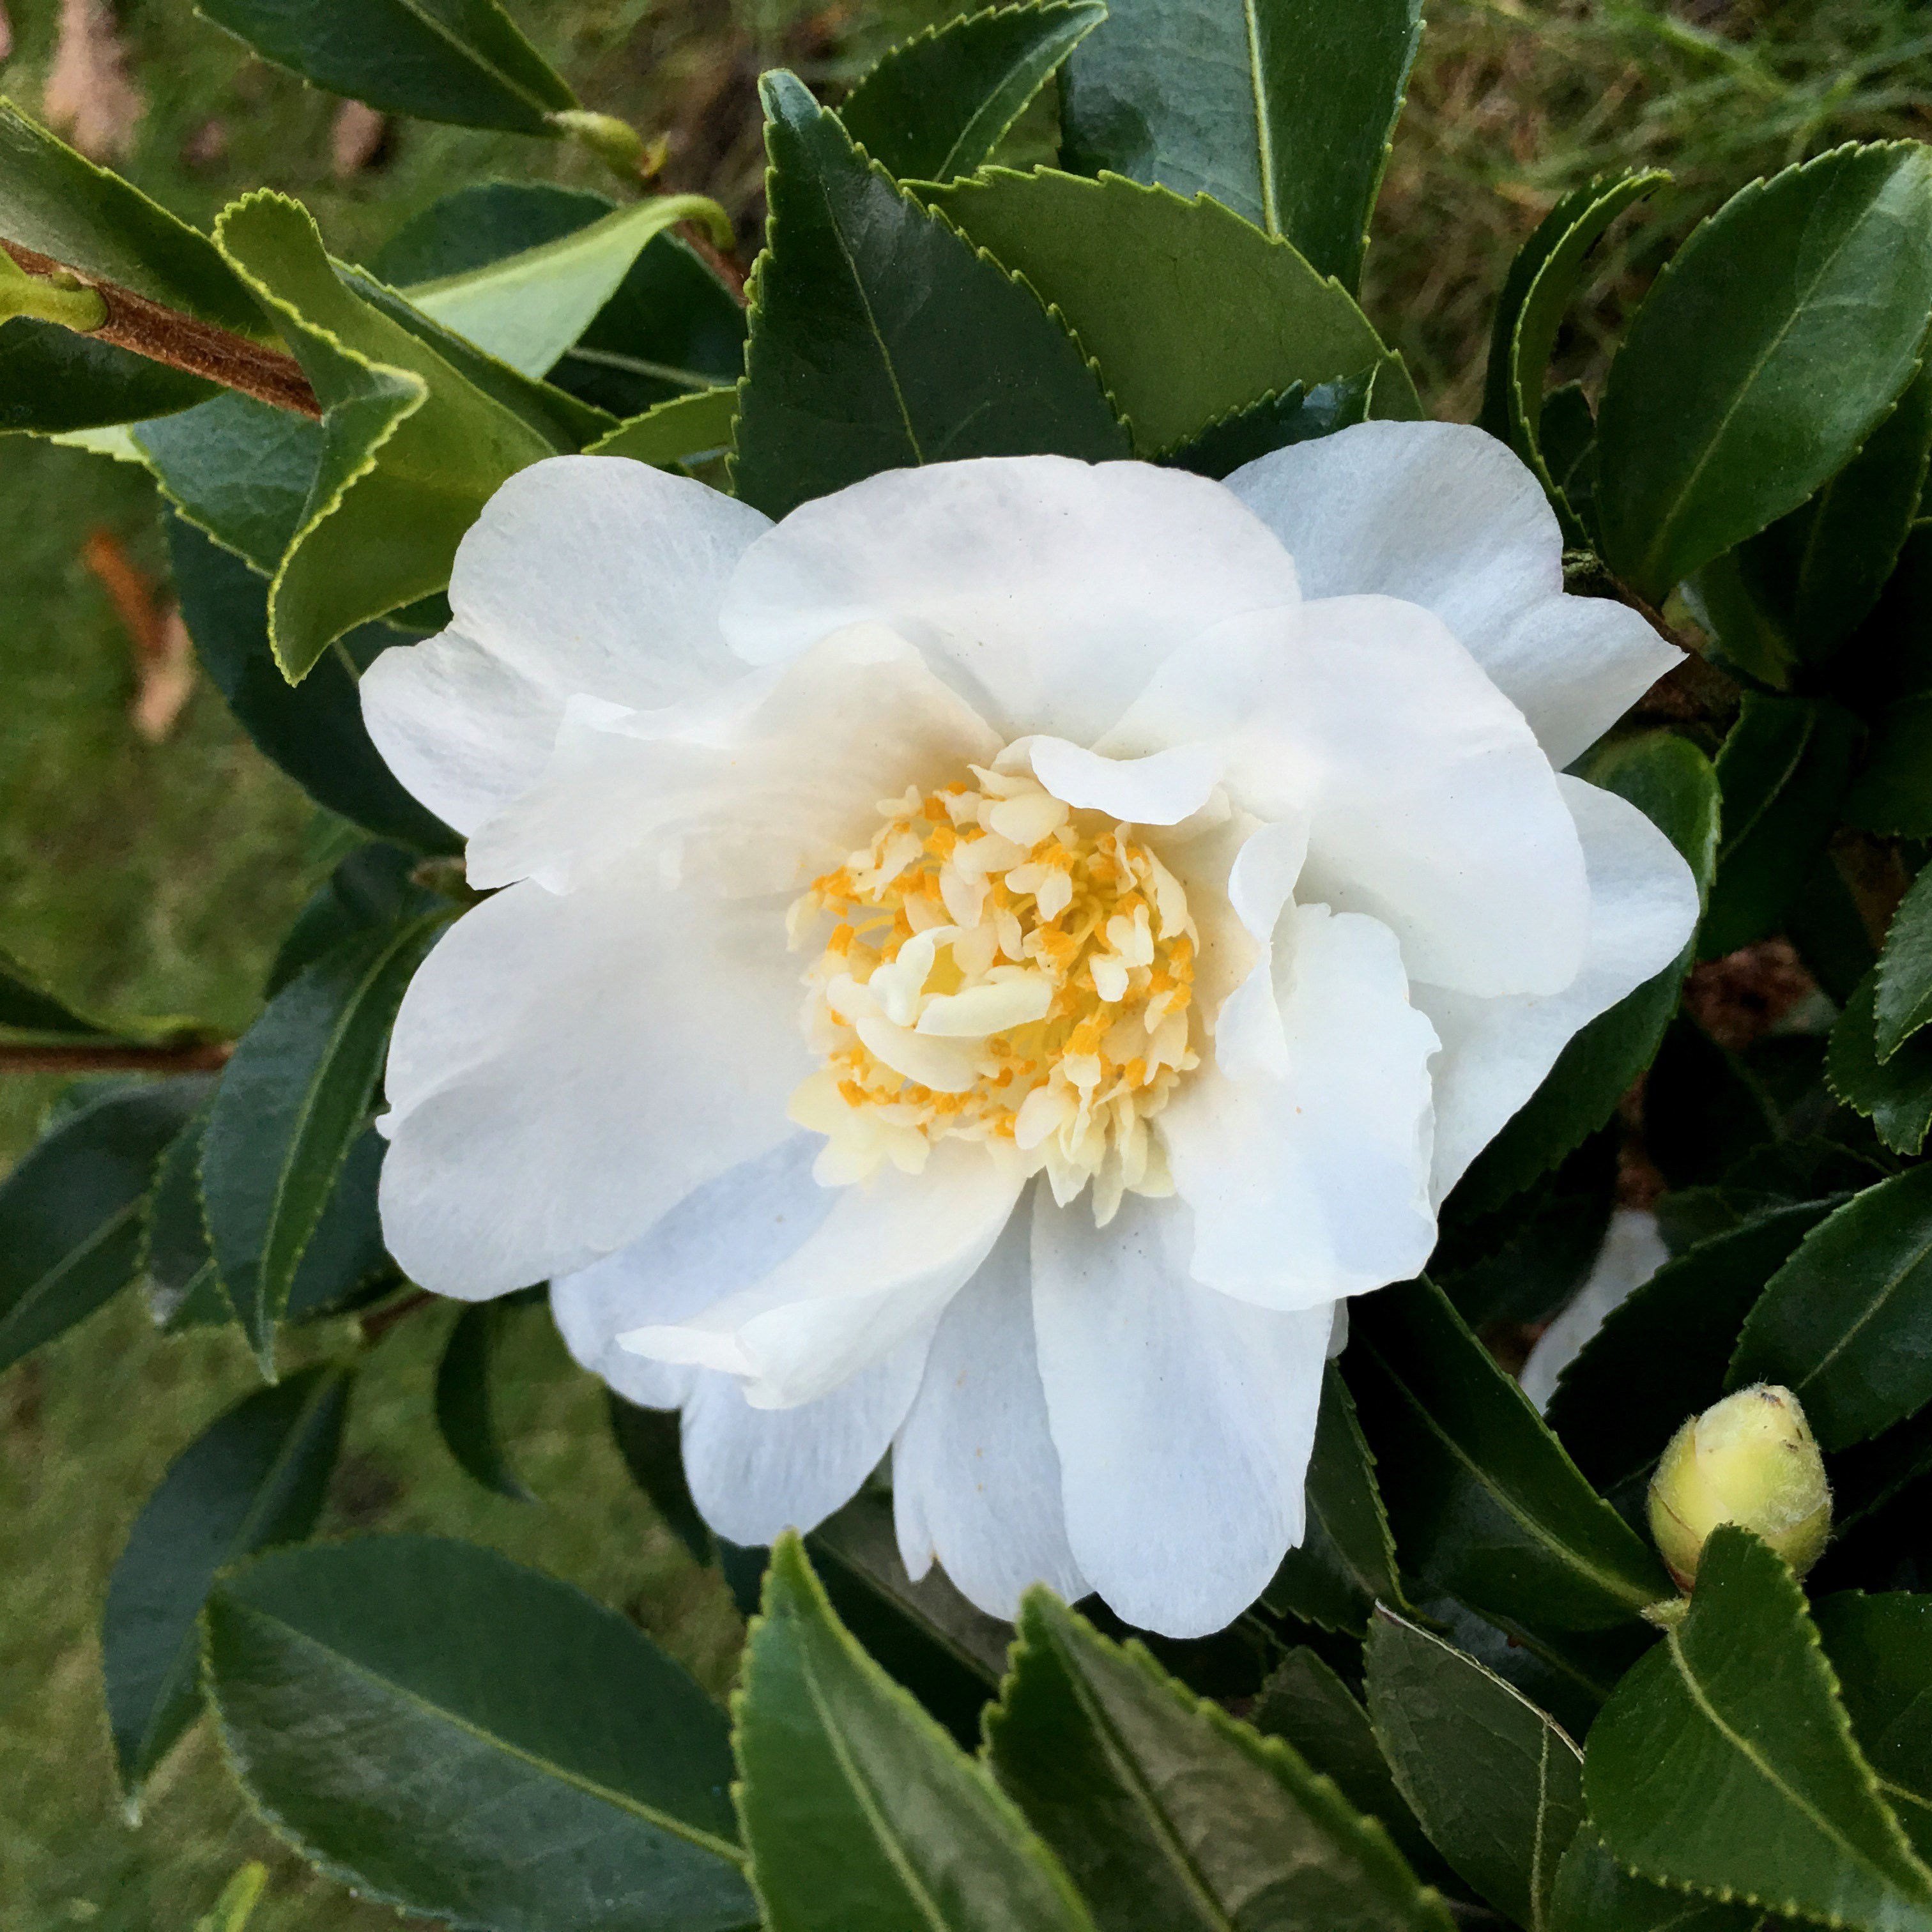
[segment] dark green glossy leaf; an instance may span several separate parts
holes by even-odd
[[[1263,1738],[1166,1675],[1139,1646],[1114,1646],[1042,1589],[1024,1600],[1010,1674],[986,1728],[994,1775],[1069,1869],[1104,1932],[1231,1932],[1365,1931],[1365,1928],[1442,1928],[1452,1924],[1438,1898],[1423,1890],[1380,1826],[1362,1817],[1285,1742]]]
[[[1396,1784],[1364,1708],[1330,1666],[1306,1646],[1297,1646],[1269,1677],[1248,1714],[1248,1720],[1260,1733],[1283,1740],[1316,1772],[1333,1780],[1351,1806],[1380,1822],[1413,1869],[1429,1882],[1441,1886],[1449,1873]]]
[[[1916,838],[1932,837],[1932,693],[1919,693],[1902,698],[1880,710],[1873,723],[1871,740],[1859,773],[1844,802],[1842,817],[1852,826],[1872,832]]]
[[[1375,1478],[1375,1464],[1340,1372],[1331,1363],[1325,1372],[1306,1492],[1306,1527],[1301,1545],[1289,1552],[1261,1598],[1268,1610],[1334,1630],[1363,1635],[1377,1600],[1400,1606],[1402,1600],[1393,1543]]]
[[[218,1324],[230,1318],[232,1311],[215,1268],[202,1216],[199,1172],[208,1110],[205,1106],[182,1130],[160,1156],[145,1209],[145,1240],[141,1258],[151,1312],[157,1324],[170,1330],[190,1325]]]
[[[1559,1865],[1550,1915],[1552,1932],[1753,1932],[1762,1924],[1762,1915],[1749,1906],[1702,1898],[1657,1886],[1626,1870],[1606,1851],[1588,1822],[1576,1833]]]
[[[1832,1032],[1827,1073],[1833,1094],[1858,1114],[1869,1118],[1884,1145],[1898,1154],[1914,1156],[1920,1152],[1932,1124],[1932,1036],[1922,1031],[1903,1043],[1888,1058],[1880,1060],[1876,1039],[1877,975],[1874,970],[1856,988]]]
[[[362,1132],[376,1088],[392,1019],[410,977],[443,925],[440,915],[355,936],[310,968],[277,995],[241,1042],[225,1072],[209,1120],[202,1167],[205,1210],[216,1263],[263,1372],[272,1376],[274,1329],[286,1308],[291,1284],[350,1148]]]
[[[170,554],[182,616],[211,680],[257,747],[323,806],[379,836],[430,852],[453,852],[460,843],[457,835],[401,787],[368,736],[357,691],[358,670],[383,650],[402,640],[386,626],[368,626],[351,632],[321,659],[298,691],[290,687],[272,653],[268,632],[268,586],[261,577],[178,517],[170,520]]]
[[[1544,452],[1541,433],[1545,380],[1556,338],[1585,259],[1616,218],[1670,178],[1663,170],[1651,170],[1595,181],[1564,196],[1539,224],[1512,262],[1493,323],[1480,424],[1492,434],[1508,442],[1543,479],[1572,543],[1587,543],[1588,530],[1558,483]]]
[[[1328,434],[1364,420],[1370,410],[1373,376],[1371,373],[1317,385],[1311,391],[1299,382],[1216,422],[1162,459],[1167,465],[1222,481],[1243,466],[1277,449]]]
[[[1895,1592],[1875,1596],[1846,1592],[1816,1602],[1812,1612],[1860,1750],[1879,1778],[1882,1794],[1923,1860],[1932,1853],[1932,1598]]]
[[[1774,1141],[1779,1129],[1772,1098],[1749,1070],[1742,1056],[1720,1045],[1687,1012],[1680,1012],[1671,1024],[1646,1078],[1642,1105],[1646,1151],[1672,1190],[1717,1184],[1759,1148]]]
[[[189,1077],[110,1090],[67,1115],[22,1160],[0,1186],[0,1370],[73,1326],[134,1280],[140,1268],[143,1240],[142,1210],[160,1157],[209,1093],[209,1081]]]
[[[1932,1021],[1932,869],[1922,872],[1894,914],[1878,964],[1874,1000],[1874,1043],[1881,1058],[1888,1060],[1905,1040]]]
[[[55,1040],[101,1037],[110,1030],[85,1017],[48,989],[16,961],[0,952],[0,1030]]]
[[[0,430],[58,434],[136,421],[186,409],[221,393],[216,386],[154,361],[52,323],[22,317],[10,320],[0,332]]]
[[[1778,1208],[1687,1249],[1609,1312],[1598,1331],[1563,1370],[1544,1415],[1588,1480],[1607,1496],[1642,1480],[1680,1424],[1718,1400],[1724,1390],[1726,1372],[1746,1317],[1768,1282],[1835,1204],[1827,1200]]]
[[[447,1448],[460,1466],[483,1487],[514,1501],[534,1503],[537,1499],[516,1474],[501,1436],[491,1382],[494,1362],[501,1346],[502,1324],[515,1311],[500,1299],[463,1307],[451,1330],[437,1370],[434,1395],[437,1427]]]
[[[892,174],[903,179],[943,182],[971,173],[986,160],[1048,78],[1084,38],[1108,16],[1101,0],[1034,0],[1034,4],[1004,6],[946,21],[891,49],[856,82],[838,112],[852,138]]]
[[[1606,560],[1618,574],[1654,601],[1700,566],[1808,500],[1866,440],[1912,376],[1932,299],[1932,157],[1916,143],[1842,148],[1743,189],[1694,234],[1652,289],[1612,367],[1598,418],[1598,505]]]
[[[739,1932],[758,1917],[742,1875],[729,1794],[731,1768],[724,1717],[682,1670],[620,1616],[568,1586],[476,1546],[420,1537],[380,1537],[284,1552],[260,1558],[218,1582],[204,1615],[208,1692],[229,1762],[257,1810],[322,1870],[402,1911],[506,1932]]]
[[[1598,465],[1594,416],[1591,404],[1580,384],[1574,382],[1559,386],[1544,398],[1540,432],[1544,460],[1550,478],[1582,529],[1593,551],[1599,544],[1595,505]]]
[[[1536,1093],[1472,1164],[1451,1199],[1458,1211],[1472,1216],[1491,1211],[1564,1158],[1607,1120],[1624,1092],[1653,1058],[1678,1004],[1680,988],[1695,948],[1694,939],[1678,959],[1580,1030],[1570,1042]],[[1663,830],[1686,859],[1702,892],[1708,893],[1715,866],[1719,829],[1718,785],[1708,761],[1688,740],[1662,731],[1622,741],[1588,760],[1583,776],[1633,802]]]
[[[328,92],[349,96],[382,110],[464,126],[544,136],[558,133],[548,117],[576,105],[572,90],[543,59],[496,0],[332,0],[326,5],[287,0],[197,0],[197,11],[248,45],[255,53]]]
[[[185,521],[267,577],[272,576],[298,532],[323,454],[323,425],[304,416],[229,392],[193,410],[134,426],[130,436],[165,496]]]
[[[1582,1754],[1561,1727],[1512,1688],[1461,1651],[1384,1609],[1370,1628],[1366,1648],[1367,1708],[1396,1782],[1437,1847],[1465,1880],[1496,1910],[1529,1932],[1545,1932],[1559,1862],[1583,1819]]]
[[[1422,27],[1418,0],[1368,0],[1342,10],[1312,0],[1111,0],[1108,23],[1074,55],[1063,80],[1063,146],[1067,166],[1084,174],[1110,170],[1142,182],[1159,182],[1186,195],[1204,191],[1270,236],[1285,236],[1322,271],[1352,288],[1358,278],[1370,219]]]
[[[1739,717],[1720,749],[1715,766],[1722,801],[1722,842],[1699,949],[1702,958],[1717,958],[1771,936],[1836,827],[1860,732],[1853,715],[1830,700],[1744,693]]]
[[[1669,1592],[1668,1580],[1652,1552],[1593,1491],[1514,1382],[1505,1375],[1434,1285],[1424,1281],[1383,1289],[1354,1303],[1346,1370],[1379,1468],[1381,1484],[1404,1570],[1486,1614],[1535,1630],[1586,1633],[1614,1629]]]
[[[1916,1932],[1932,1924],[1932,1878],[1880,1798],[1874,1772],[1858,1750],[1800,1591],[1784,1562],[1747,1530],[1723,1525],[1706,1544],[1688,1616],[1630,1673],[1608,1702],[1588,1738],[1584,1785],[1592,1820],[1612,1855],[1648,1877],[1744,1898],[1774,1912]]]
[[[854,148],[836,116],[821,109],[794,76],[779,71],[763,79],[771,212],[767,244],[752,279],[751,330],[732,468],[737,494],[772,516],[885,470],[979,456],[1056,453],[1095,460],[1126,455],[1128,440],[1078,346],[1030,291],[914,202]]]
[[[274,1545],[304,1539],[317,1522],[340,1444],[351,1382],[346,1370],[316,1367],[249,1396],[223,1414],[176,1458],[137,1516],[109,1582],[101,1640],[106,1700],[118,1772],[124,1790],[134,1796],[200,1708],[197,1618],[215,1574],[230,1564]]]
[[[710,1564],[716,1554],[715,1540],[692,1500],[681,1454],[681,1417],[677,1411],[649,1409],[630,1402],[612,1389],[606,1389],[608,1412],[613,1436],[629,1474],[698,1563]]]
[[[1150,458],[1180,446],[1228,416],[1296,380],[1312,386],[1376,368],[1376,414],[1420,415],[1403,372],[1346,291],[1322,278],[1287,243],[1270,239],[1220,206],[1112,177],[1096,182],[1042,169],[1028,174],[993,167],[973,179],[921,195],[1055,308],[1097,364],[1107,389],[1132,428],[1136,453]]]
[[[1760,1381],[1784,1384],[1798,1396],[1820,1444],[1829,1451],[1871,1437],[1932,1401],[1932,1168],[1916,1168],[1857,1195],[1819,1224],[1772,1279],[1746,1322],[1730,1369],[1727,1386],[1735,1389]]]
[[[653,405],[643,414],[622,424],[590,448],[589,454],[627,458],[666,469],[680,466],[688,460],[730,449],[740,394],[734,386],[676,397]]]
[[[978,1763],[968,1758],[839,1625],[795,1535],[788,1532],[773,1546],[760,1616],[753,1624],[735,1711],[739,1808],[766,1924],[773,1932],[1093,1932],[1093,1924],[1058,1862]]]
[[[269,998],[335,946],[370,928],[404,922],[446,908],[448,902],[417,883],[415,874],[421,862],[420,854],[393,844],[374,842],[358,845],[339,862],[327,880],[308,901],[283,938],[264,991]]]

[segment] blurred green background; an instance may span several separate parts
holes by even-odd
[[[1918,1],[1435,0],[1370,253],[1364,302],[1441,416],[1468,418],[1478,401],[1489,314],[1511,253],[1558,193],[1610,168],[1668,166],[1676,185],[1613,235],[1558,352],[1562,374],[1590,378],[1660,259],[1702,213],[1750,176],[1850,139],[1932,136],[1932,14]],[[16,436],[0,445],[0,944],[74,998],[106,1011],[190,1015],[230,1030],[247,1024],[279,936],[323,871],[311,808],[260,758],[204,684],[158,743],[135,730],[136,644],[86,554],[101,532],[166,604],[157,502],[143,474],[91,456]],[[107,1575],[135,1512],[173,1455],[254,1381],[242,1350],[222,1335],[160,1339],[130,1296],[39,1356],[0,1376],[0,1927],[138,1931],[193,1924],[242,1859],[268,1859],[272,1880],[254,1924],[278,1932],[395,1924],[307,1873],[243,1808],[204,1730],[194,1732],[154,1781],[138,1827],[118,1812],[98,1682],[98,1622]],[[253,59],[178,0],[5,0],[0,88],[30,113],[79,104],[135,182],[202,224],[235,192],[266,183],[306,200],[339,256],[363,257],[440,193],[490,176],[603,185],[594,163],[553,144],[358,116]],[[434,1528],[492,1544],[626,1610],[718,1690],[729,1681],[741,1628],[718,1580],[698,1570],[630,1486],[604,1431],[600,1390],[570,1366],[541,1308],[516,1316],[501,1399],[534,1507],[487,1496],[457,1470],[435,1436],[428,1390],[450,1317],[438,1306],[401,1322],[370,1356],[324,1529]],[[754,244],[763,194],[754,77],[780,63],[832,94],[892,38],[953,10],[926,0],[844,0],[814,11],[792,0],[511,0],[512,10],[589,104],[668,139],[665,184],[718,196]],[[0,1072],[0,1167],[28,1144],[58,1082]],[[1050,102],[1015,132],[1012,159],[1051,152]]]

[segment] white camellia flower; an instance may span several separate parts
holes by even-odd
[[[636,1402],[677,1408],[694,1498],[722,1535],[750,1545],[821,1520],[890,1454],[898,1542],[915,1577],[938,1562],[974,1603],[1004,1616],[1034,1580],[1174,1636],[1217,1629],[1252,1601],[1298,1539],[1322,1368],[1343,1298],[1416,1274],[1431,1252],[1437,1204],[1584,1024],[1670,962],[1693,929],[1697,894],[1682,857],[1634,807],[1561,772],[1679,656],[1630,609],[1563,594],[1559,529],[1533,477],[1502,444],[1467,427],[1374,422],[1264,457],[1221,484],[1145,465],[1040,458],[966,461],[880,475],[772,522],[704,485],[620,459],[559,458],[514,476],[462,543],[443,634],[383,655],[362,683],[369,728],[403,782],[466,837],[472,883],[498,890],[436,946],[404,1000],[388,1066],[382,1214],[392,1250],[418,1282],[472,1300],[548,1277],[557,1322],[576,1356]]]

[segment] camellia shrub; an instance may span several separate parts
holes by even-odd
[[[1738,189],[1656,278],[1594,397],[1546,372],[1590,250],[1661,177],[1605,178],[1552,209],[1502,288],[1480,423],[1435,423],[1354,291],[1420,23],[1415,0],[1028,0],[895,47],[832,110],[786,71],[763,80],[770,219],[748,279],[716,203],[640,194],[639,138],[578,103],[491,0],[205,0],[204,12],[272,62],[384,110],[588,145],[631,183],[628,200],[502,182],[460,188],[362,267],[333,259],[299,203],[252,193],[202,233],[0,106],[0,424],[145,466],[165,496],[180,606],[206,672],[256,744],[333,816],[340,862],[286,937],[259,1020],[238,1042],[81,1011],[17,971],[0,980],[9,1045],[134,1073],[80,1088],[0,1192],[0,1367],[139,1282],[163,1326],[235,1324],[264,1381],[157,1476],[104,1606],[104,1701],[129,1801],[204,1714],[250,1804],[322,1871],[414,1917],[506,1931],[1444,1932],[1749,1932],[1769,1922],[1931,1932],[1932,1364],[1932,812],[1931,155],[1913,143],[1846,147]],[[514,1487],[490,1399],[504,1310],[544,1294],[640,1486],[752,1617],[728,1712],[621,1616],[483,1547],[421,1535],[312,1540],[362,1357],[431,1296],[464,1302],[426,1404],[479,1482]],[[1060,166],[988,164],[1022,110],[1058,85]]]

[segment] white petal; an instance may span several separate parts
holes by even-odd
[[[1234,1080],[1263,1077],[1279,1080],[1290,1072],[1289,1054],[1274,984],[1273,933],[1302,870],[1307,850],[1308,828],[1305,818],[1282,821],[1258,829],[1243,844],[1230,871],[1226,891],[1232,909],[1259,949],[1259,956],[1247,975],[1220,1006],[1214,1025],[1214,1058],[1222,1072]]]
[[[440,1292],[474,1299],[580,1269],[633,1241],[697,1186],[790,1138],[788,1098],[812,1067],[797,1023],[796,961],[786,952],[782,904],[666,892],[650,878],[618,874],[562,898],[527,884],[500,892],[468,914],[438,943],[406,993],[392,1036],[386,1078],[390,1146],[380,1184],[383,1224],[389,1250],[413,1280]]]
[[[1654,1215],[1647,1211],[1621,1208],[1616,1210],[1589,1276],[1573,1298],[1537,1339],[1518,1378],[1524,1394],[1540,1411],[1546,1408],[1563,1371],[1594,1336],[1610,1315],[1671,1258]]]
[[[1559,782],[1582,838],[1592,896],[1591,930],[1583,963],[1574,982],[1550,997],[1478,999],[1418,982],[1412,988],[1415,1004],[1433,1021],[1444,1047],[1435,1072],[1436,1132],[1432,1196],[1439,1204],[1479,1153],[1534,1092],[1577,1030],[1671,962],[1688,941],[1699,914],[1696,882],[1681,854],[1642,812],[1619,796],[1567,776]]]
[[[736,893],[796,890],[864,842],[877,825],[875,801],[949,778],[998,751],[998,736],[932,674],[910,644],[877,626],[854,627],[778,670],[739,673],[731,683],[675,706],[640,712],[584,698],[573,701],[540,782],[476,832],[470,848],[469,877],[484,886],[530,876],[560,892],[640,847],[662,852],[665,872]]]
[[[796,1133],[770,1152],[698,1186],[630,1246],[552,1284],[550,1303],[559,1330],[574,1359],[633,1402],[656,1408],[679,1408],[689,1396],[700,1370],[652,1360],[619,1346],[619,1334],[646,1324],[680,1322],[716,1301],[729,1279],[765,1274],[791,1253],[828,1214],[838,1196],[813,1179],[812,1164],[821,1142],[813,1134]]]
[[[1227,786],[1236,803],[1268,820],[1308,815],[1309,860],[1296,896],[1373,916],[1398,933],[1412,975],[1486,994],[1555,990],[1574,977],[1588,925],[1588,899],[1580,852],[1549,762],[1523,719],[1438,619],[1418,606],[1377,596],[1326,599],[1289,612],[1234,620],[1176,656],[1099,748],[1112,753],[1169,742],[1216,741],[1227,758]]]
[[[753,1408],[731,1378],[699,1371],[693,1394],[684,1407],[682,1443],[686,1472],[697,1508],[715,1530],[730,1541],[748,1546],[768,1545],[787,1527],[807,1532],[850,1498],[884,1456],[920,1381],[931,1324],[818,1401],[780,1410]]]
[[[1424,605],[1440,616],[1502,689],[1525,712],[1555,765],[1570,763],[1682,657],[1639,614],[1614,601],[1568,596],[1562,592],[1562,531],[1535,477],[1503,443],[1469,425],[1373,422],[1274,452],[1234,472],[1226,484],[1268,524],[1294,558],[1305,596],[1313,598],[1378,592]]]
[[[978,1144],[944,1141],[916,1175],[890,1168],[842,1189],[824,1220],[792,1252],[762,1276],[721,1278],[722,1298],[682,1323],[644,1325],[620,1336],[622,1346],[660,1360],[694,1364],[742,1378],[748,1400],[758,1407],[788,1407],[814,1400],[895,1348],[907,1335],[926,1328],[984,1260],[1007,1220],[1022,1184],[1016,1168]]]
[[[1131,824],[1167,826],[1178,824],[1202,807],[1221,776],[1222,759],[1211,746],[1179,746],[1139,758],[1108,758],[1059,738],[1036,736],[1028,748],[1034,772],[1054,796],[1077,808],[1092,809]]]
[[[770,520],[703,484],[626,460],[568,455],[541,462],[514,475],[495,494],[458,548],[449,592],[454,622],[438,639],[386,651],[363,680],[362,704],[372,736],[404,784],[460,830],[467,832],[508,802],[541,770],[568,698],[584,694],[643,709],[674,703],[736,674],[718,632],[716,613],[733,566]]]
[[[1296,601],[1295,574],[1279,542],[1220,485],[1182,472],[1127,461],[1095,465],[1043,456],[962,461],[886,472],[800,507],[747,551],[733,579],[722,620],[728,638],[752,662],[782,662],[845,624],[881,620],[920,646],[939,673],[1009,738],[1040,730],[1088,744],[1120,714],[1162,659],[1189,636],[1233,613]]]
[[[1428,1063],[1438,1042],[1429,1021],[1408,1003],[1406,981],[1393,934],[1362,915],[1331,914],[1322,906],[1297,906],[1277,929],[1275,988],[1289,1068],[1286,1078],[1231,1079],[1218,1065],[1204,1064],[1181,1083],[1160,1120],[1177,1192],[1193,1210],[1196,1241],[1190,1269],[1196,1280],[1276,1310],[1322,1305],[1414,1275],[1426,1260],[1436,1235],[1428,1187],[1431,1112]]]
[[[1011,1620],[1025,1588],[1040,1582],[1070,1601],[1088,1590],[1067,1546],[1058,1457],[1053,1445],[1036,1361],[1031,1298],[1031,1216],[1016,1212],[987,1262],[948,1306],[934,1334],[919,1392],[894,1443],[892,1471],[895,1515],[901,1556],[911,1577],[922,1577],[936,1556],[952,1583],[980,1610]]]
[[[1040,1376],[1060,1466],[1069,1544],[1080,1570],[1118,1615],[1138,1627],[1180,1638],[1222,1628],[1258,1594],[1304,1527],[1304,1488],[1332,1316],[1327,1305],[1283,1314],[1234,1300],[1187,1278],[1191,1216],[1181,1203],[1128,1196],[1108,1228],[1096,1231],[1083,1202],[1061,1210],[1043,1188],[1036,1196],[1034,1303]]]

